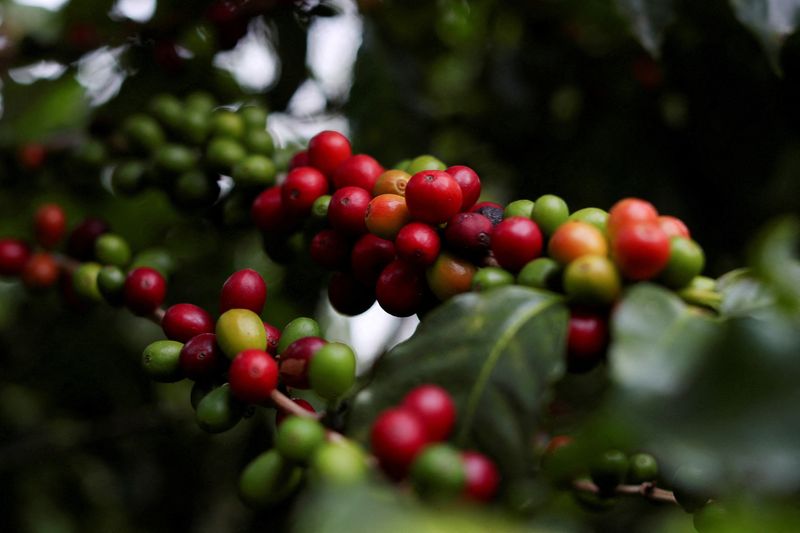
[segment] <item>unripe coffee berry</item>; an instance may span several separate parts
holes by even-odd
[[[411,176],[408,173],[401,170],[394,169],[383,172],[378,178],[372,190],[373,196],[378,196],[382,194],[394,194],[404,196],[407,183]]]
[[[459,452],[456,448],[448,444],[441,443],[427,446],[414,460],[411,470],[411,480],[416,491],[421,497],[437,499],[451,499],[462,493],[466,483],[466,473],[463,461]]]
[[[476,266],[470,261],[445,252],[439,255],[434,264],[426,270],[426,279],[431,291],[440,301],[444,301],[458,294],[471,291],[473,278],[477,270]]]
[[[102,295],[99,291],[97,279],[102,266],[97,263],[89,262],[87,263],[82,263],[74,272],[72,276],[73,280],[73,286],[76,294],[85,300],[98,302],[102,300]]]
[[[160,340],[154,342],[147,346],[143,352],[142,359],[142,365],[147,374],[155,381],[168,383],[177,381],[183,378],[180,371],[180,354],[183,347],[182,343],[170,340]]]
[[[123,267],[130,262],[132,254],[129,246],[126,240],[116,234],[106,233],[97,238],[95,245],[95,256],[101,264]]]
[[[278,427],[275,437],[275,448],[284,458],[297,463],[307,463],[318,447],[325,442],[325,429],[320,422],[313,418],[296,416],[290,416]]]
[[[256,349],[247,349],[238,353],[231,363],[228,372],[228,377],[232,394],[241,401],[249,404],[262,405],[268,401],[278,382],[278,364],[269,354],[262,350]]]
[[[204,333],[212,333],[214,330],[214,323],[210,314],[203,309],[195,305],[187,303],[180,303],[172,306],[167,309],[162,319],[161,324],[165,334],[169,339],[185,343],[197,335]]]
[[[215,328],[218,343],[223,352],[228,358],[232,359],[241,352],[248,349],[266,350],[266,334],[263,323],[258,315],[252,311],[245,309],[230,309],[221,315],[217,321]]]
[[[302,469],[280,455],[277,450],[273,449],[261,454],[248,464],[242,472],[239,482],[239,492],[244,502],[249,506],[256,509],[263,509],[271,507],[289,497],[298,487],[303,477]]]
[[[602,232],[592,225],[578,221],[566,221],[557,228],[550,238],[548,245],[548,255],[563,265],[566,265],[578,258],[587,255],[604,256],[608,254],[608,247],[605,237]]]
[[[310,462],[309,469],[312,479],[318,480],[329,485],[342,486],[349,486],[364,480],[369,472],[369,468],[364,451],[354,443],[349,441],[327,442],[320,445],[313,454]]]
[[[128,273],[123,290],[125,304],[133,313],[141,316],[149,314],[153,312],[163,303],[166,293],[166,282],[159,272],[149,267],[140,267],[132,270]]]
[[[317,395],[331,402],[345,395],[355,383],[356,373],[356,356],[353,350],[345,344],[337,342],[332,342],[326,344],[316,351],[308,366],[308,377],[311,388]]]
[[[365,225],[369,232],[382,238],[390,240],[394,240],[401,229],[411,221],[411,216],[405,198],[402,196],[391,194],[383,194],[370,200],[364,218]]]
[[[247,309],[255,313],[260,314],[263,310],[267,295],[267,286],[260,274],[252,269],[244,269],[231,274],[225,282],[222,288],[220,299],[220,312],[223,313],[231,309]]]
[[[590,467],[590,473],[592,480],[597,486],[601,493],[607,494],[613,492],[614,488],[625,480],[629,466],[628,458],[624,453],[618,450],[608,450],[596,458],[592,463]]]
[[[277,349],[279,354],[283,353],[287,349],[289,345],[302,338],[307,337],[321,337],[321,329],[319,325],[314,319],[306,317],[298,317],[289,322],[284,328],[281,334]]]
[[[463,199],[461,189],[457,182],[447,173],[443,171],[428,170],[412,175],[407,185],[405,197],[410,215],[413,219],[432,224],[438,224],[446,222],[453,216],[460,211]]]
[[[124,305],[124,294],[123,294],[126,275],[121,268],[111,265],[107,265],[102,268],[98,274],[97,281],[98,288],[106,302],[113,306],[118,307]]]
[[[569,215],[569,210],[565,201],[561,198],[554,195],[548,194],[540,197],[534,201],[534,205],[531,217],[545,235],[552,235],[559,226],[566,221]]]

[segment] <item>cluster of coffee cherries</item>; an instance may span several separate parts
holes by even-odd
[[[383,472],[391,479],[398,481],[409,478],[416,492],[425,499],[442,500],[463,497],[469,500],[484,502],[492,500],[499,486],[500,476],[494,463],[486,456],[476,451],[460,451],[454,446],[446,442],[456,422],[456,410],[454,402],[446,390],[434,384],[423,384],[409,391],[398,406],[386,410],[379,414],[372,427],[370,436],[371,450]]]

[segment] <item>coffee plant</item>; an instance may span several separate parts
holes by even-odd
[[[791,532],[800,528],[800,388],[800,221],[797,202],[796,28],[800,7],[792,2],[522,2],[451,0],[427,3],[320,1],[102,2],[10,2],[2,7],[3,114],[0,120],[0,365],[0,478],[5,486],[2,531],[430,531]],[[723,113],[738,96],[718,96],[698,65],[729,74],[730,91],[748,89],[753,102],[733,117]],[[750,144],[752,131],[772,134]]]

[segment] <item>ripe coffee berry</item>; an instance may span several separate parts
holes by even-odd
[[[161,322],[164,332],[168,339],[185,343],[197,335],[204,333],[210,333],[214,331],[214,322],[210,314],[203,309],[195,305],[187,303],[181,303],[172,306],[167,309]]]
[[[166,293],[166,282],[159,272],[154,269],[147,267],[140,267],[132,270],[127,275],[123,291],[125,305],[135,314],[140,315],[146,315],[152,313],[163,303]]]
[[[289,172],[281,188],[281,199],[283,207],[289,214],[308,215],[315,200],[329,191],[327,177],[313,167],[300,167]]]
[[[656,209],[650,202],[635,198],[627,198],[616,202],[609,211],[609,215],[606,226],[608,235],[612,241],[616,238],[617,233],[620,228],[639,222],[657,222],[658,218],[658,214]]]
[[[333,131],[324,131],[314,136],[309,142],[308,149],[308,157],[311,165],[326,175],[331,175],[338,166],[352,155],[352,149],[349,141],[343,134]]]
[[[493,462],[487,456],[475,451],[463,451],[461,455],[466,475],[465,493],[466,497],[475,501],[486,502],[491,500],[496,493],[500,482],[500,476]]]
[[[346,267],[350,261],[350,250],[351,246],[350,239],[342,232],[332,229],[323,229],[312,238],[309,248],[309,252],[313,261],[325,269],[332,270],[342,269]]]
[[[381,174],[378,178],[372,190],[373,196],[378,196],[382,194],[394,194],[404,196],[407,183],[411,176],[406,172],[402,170],[392,169]]]
[[[375,293],[373,287],[364,285],[354,278],[352,274],[345,272],[337,272],[330,278],[328,286],[328,296],[332,307],[338,312],[344,315],[351,316],[359,315],[372,307],[376,300]]]
[[[419,265],[424,266],[430,265],[435,261],[439,254],[441,244],[439,236],[436,230],[430,226],[423,223],[413,222],[403,227],[398,233],[395,242],[395,246],[398,257]]]
[[[72,257],[80,261],[86,261],[93,258],[95,246],[95,242],[99,236],[109,231],[108,225],[102,220],[95,218],[87,218],[72,230],[67,243],[67,254]]]
[[[310,386],[308,375],[308,367],[309,363],[319,349],[325,345],[326,341],[319,337],[304,337],[293,342],[284,350],[280,353],[280,373],[281,381],[287,386],[300,389],[308,389]]]
[[[195,381],[202,381],[214,378],[223,368],[227,361],[216,342],[216,335],[212,333],[200,333],[186,342],[181,350],[179,363],[182,374]]]
[[[344,161],[337,167],[332,176],[333,188],[338,189],[347,186],[355,186],[369,191],[373,190],[378,178],[384,171],[383,167],[373,158],[367,155],[360,154],[354,155]]]
[[[458,214],[450,219],[445,230],[445,239],[449,248],[454,251],[474,257],[484,256],[489,250],[491,243],[491,236],[493,229],[493,224],[488,218],[479,213],[468,212]]]
[[[259,315],[262,311],[267,297],[267,286],[260,274],[252,269],[244,269],[234,273],[227,279],[222,288],[220,299],[220,314],[232,309],[248,309]]]
[[[311,165],[307,151],[303,150],[296,153],[291,159],[288,166],[289,171],[293,170],[296,168],[307,166],[311,166]]]
[[[481,214],[489,219],[493,226],[495,226],[504,220],[504,208],[499,204],[492,202],[481,202],[471,207],[470,212]]]
[[[290,398],[294,403],[301,407],[305,410],[311,413],[315,413],[316,412],[313,406],[307,401],[301,398]],[[289,414],[279,408],[276,412],[275,422],[276,426],[280,425],[289,415]]]
[[[448,253],[442,253],[426,271],[426,277],[428,285],[435,296],[441,301],[445,301],[458,294],[471,290],[473,278],[478,268],[470,261]]]
[[[396,258],[395,247],[393,242],[369,233],[362,236],[355,244],[352,250],[350,264],[353,276],[362,284],[368,286],[374,286],[383,269]]]
[[[458,184],[462,192],[462,203],[459,211],[468,211],[477,201],[481,192],[481,184],[480,179],[476,172],[469,167],[461,165],[447,167],[446,172],[451,175]]]
[[[444,171],[428,170],[413,175],[407,183],[405,196],[410,215],[413,219],[432,224],[438,224],[446,222],[461,209],[463,197],[460,187],[453,177]]]
[[[271,356],[262,350],[250,349],[240,352],[231,363],[228,374],[231,391],[235,397],[246,403],[260,405],[266,403],[269,399],[278,382],[278,364]]]
[[[365,214],[365,224],[369,232],[385,239],[394,240],[399,232],[411,219],[405,197],[393,194],[383,194],[374,198],[369,202],[367,210]]]
[[[265,190],[257,196],[253,202],[251,209],[251,218],[258,229],[266,233],[289,234],[298,224],[298,220],[297,215],[291,214],[283,207],[281,196],[281,186],[275,186]]]
[[[449,394],[444,388],[431,384],[425,384],[412,389],[404,398],[402,402],[403,407],[417,414],[425,427],[427,437],[430,442],[442,441],[448,437],[454,426],[456,418],[456,409],[453,401]]]
[[[33,289],[41,289],[48,288],[56,284],[59,278],[60,273],[60,269],[58,264],[51,254],[47,253],[36,253],[29,258],[24,267],[21,274],[21,278],[26,287]]]
[[[503,268],[515,272],[519,271],[527,263],[541,255],[543,240],[542,233],[534,221],[521,217],[511,217],[496,225],[492,233],[491,249],[498,262]]]
[[[670,255],[670,240],[661,228],[656,222],[632,223],[618,228],[612,243],[612,254],[616,263],[624,277],[633,280],[646,280],[657,276],[667,265]]]
[[[422,303],[427,288],[424,277],[424,272],[414,265],[406,261],[398,259],[386,266],[379,277],[376,286],[376,298],[381,307],[388,313],[399,317],[410,316],[418,311]]]
[[[281,336],[281,331],[276,327],[266,322],[263,323],[266,334],[267,342],[266,351],[272,355],[277,355],[277,351]]]
[[[690,238],[690,231],[683,221],[673,216],[666,215],[662,216],[659,216],[657,220],[659,225],[668,237],[681,237]]]
[[[330,203],[328,207],[328,219],[330,224],[333,228],[350,234],[359,235],[367,232],[367,227],[365,223],[365,219],[371,199],[370,193],[359,187],[348,186],[338,190],[332,195]]]
[[[573,311],[569,320],[567,342],[567,363],[569,371],[578,373],[588,371],[597,365],[603,359],[608,342],[608,327],[606,318],[596,313],[580,311]]]
[[[552,235],[548,244],[548,252],[551,257],[563,265],[566,265],[578,258],[587,255],[605,256],[608,252],[608,247],[604,234],[594,226],[584,222],[576,221],[567,221],[559,226]]]
[[[55,204],[45,204],[38,208],[34,216],[34,224],[36,239],[39,244],[46,248],[52,248],[61,241],[65,234],[66,230],[66,216],[62,208]]]
[[[5,238],[7,239],[0,239],[0,275],[7,276],[15,276],[20,274],[23,270],[30,257],[30,249],[27,244],[20,240]]]
[[[427,432],[423,423],[417,415],[405,408],[393,408],[385,411],[380,414],[373,425],[370,436],[372,453],[376,456],[381,466],[388,475],[396,479],[403,477],[416,457],[428,443]]]

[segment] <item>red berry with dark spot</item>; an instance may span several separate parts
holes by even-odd
[[[313,357],[320,348],[326,344],[325,340],[319,337],[304,337],[290,344],[280,355],[280,373],[281,381],[287,386],[300,389],[306,389],[310,388],[308,376],[308,365]]]
[[[587,371],[595,367],[603,359],[608,343],[608,327],[606,317],[595,313],[580,311],[573,311],[569,319],[567,343],[567,365],[570,372],[578,373]]]
[[[353,275],[345,272],[337,272],[331,278],[328,285],[328,295],[330,303],[335,310],[343,315],[352,316],[358,315],[368,310],[375,302],[375,295],[374,288],[369,286],[365,286],[354,278]]]
[[[250,269],[244,269],[234,273],[227,279],[222,288],[220,300],[220,314],[231,309],[248,309],[259,315],[262,311],[267,297],[267,286],[260,274],[254,270]]]
[[[180,342],[185,343],[194,337],[203,333],[210,333],[214,331],[214,322],[210,314],[203,309],[195,305],[187,303],[180,303],[172,306],[167,309],[161,323],[164,332],[168,339]]]
[[[110,229],[107,223],[101,219],[93,218],[87,218],[72,230],[67,243],[67,254],[72,257],[80,261],[86,261],[91,260],[94,256],[95,242],[102,234],[107,233]]]
[[[265,233],[278,234],[287,234],[292,232],[298,225],[298,216],[290,213],[284,208],[281,196],[281,186],[275,186],[265,190],[256,197],[251,208],[251,218],[258,229]]]
[[[66,230],[66,216],[63,210],[59,205],[53,204],[46,204],[39,207],[34,216],[34,227],[37,242],[45,248],[52,248],[58,244],[64,237]]]
[[[290,171],[281,187],[281,197],[282,207],[290,214],[306,216],[309,212],[315,200],[329,191],[327,177],[313,167],[300,167]]]
[[[305,410],[311,413],[315,413],[316,412],[313,406],[307,401],[301,398],[290,398],[294,403],[301,407]],[[290,415],[282,410],[276,410],[275,425],[278,426]]]
[[[332,229],[324,229],[316,234],[311,241],[309,249],[310,255],[313,261],[324,268],[330,270],[344,269],[350,262],[351,242],[347,235],[339,231]]]
[[[460,186],[449,174],[443,171],[428,170],[418,173],[411,177],[406,185],[405,197],[408,209],[413,219],[432,224],[438,224],[446,222],[460,210],[463,198]]]
[[[201,333],[188,340],[181,350],[179,360],[181,373],[190,379],[197,381],[202,381],[212,379],[223,370],[228,358],[224,357],[216,342],[216,335],[212,333]]]
[[[384,268],[396,258],[395,246],[393,242],[369,233],[362,236],[354,245],[352,251],[350,264],[353,275],[361,284],[374,287],[377,280]]]
[[[338,132],[329,130],[319,133],[310,139],[308,147],[308,153],[310,164],[321,172],[326,175],[331,175],[338,166],[352,155],[352,150],[350,142],[345,136]]]
[[[264,322],[264,326],[266,334],[267,340],[267,346],[266,351],[272,355],[277,355],[277,350],[278,344],[280,340],[281,335],[281,331],[276,327],[271,324]]]
[[[478,452],[466,450],[461,453],[466,475],[465,496],[470,499],[481,502],[486,502],[492,500],[497,491],[500,481],[500,475],[494,463],[486,456]]]
[[[142,316],[147,315],[153,312],[163,303],[166,293],[166,282],[160,273],[154,269],[147,267],[139,267],[129,272],[126,278],[123,293],[125,305],[135,314]]]
[[[424,425],[417,415],[405,408],[394,408],[385,411],[380,414],[373,425],[371,432],[371,450],[385,472],[393,478],[398,479],[406,475],[412,462],[428,443],[427,433]]]
[[[457,165],[446,168],[446,172],[451,175],[458,184],[462,192],[462,202],[460,211],[466,211],[472,207],[477,201],[481,192],[481,184],[479,176],[474,170],[469,167],[461,165]]]
[[[399,317],[410,316],[418,311],[423,301],[427,288],[424,273],[420,268],[405,260],[397,259],[386,266],[379,277],[376,286],[376,298],[381,307],[388,313]]]
[[[441,387],[430,384],[425,384],[412,389],[404,398],[402,402],[403,407],[417,414],[425,427],[429,441],[433,442],[445,440],[451,432],[456,420],[456,410],[454,402],[448,392]]]
[[[479,257],[484,255],[489,251],[491,243],[491,236],[494,226],[488,218],[479,213],[469,212],[456,214],[448,223],[444,234],[446,242],[449,248],[458,253]]]
[[[21,274],[31,255],[29,246],[21,240],[6,238],[0,240],[0,275],[7,276],[16,276]]]
[[[398,257],[422,266],[427,266],[433,264],[438,256],[440,251],[441,245],[440,238],[436,230],[430,226],[423,223],[413,222],[403,227],[399,232],[395,240],[395,246]]]
[[[260,405],[267,403],[272,392],[276,388],[278,381],[278,365],[274,358],[264,351],[256,349],[248,349],[239,353],[232,361],[229,369],[228,376],[231,391],[234,396],[245,403]]]
[[[612,255],[623,276],[631,280],[645,280],[654,278],[665,268],[669,260],[670,252],[670,239],[656,222],[645,222],[625,225],[617,229],[615,237],[612,242]]]
[[[355,186],[369,191],[373,190],[379,176],[383,173],[384,169],[375,159],[367,155],[360,154],[354,155],[342,162],[335,170],[332,176],[333,188],[338,189],[347,186]]]
[[[504,220],[504,207],[494,202],[480,202],[471,208],[469,212],[478,213],[488,218],[491,222],[495,226]]]
[[[337,190],[332,196],[328,209],[328,220],[332,227],[344,232],[356,235],[367,233],[365,218],[371,198],[370,193],[364,189],[357,187],[348,186]]]
[[[495,226],[492,233],[491,249],[498,263],[504,268],[514,272],[518,271],[529,262],[541,255],[543,243],[543,236],[536,223],[526,217],[510,217]]]

